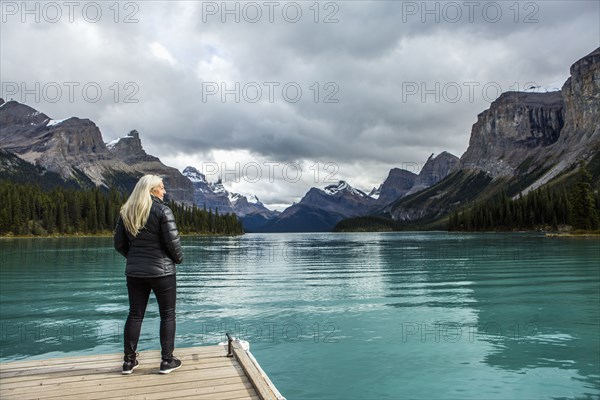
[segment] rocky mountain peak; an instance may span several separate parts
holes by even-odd
[[[117,159],[136,170],[144,174],[154,174],[162,177],[167,191],[167,197],[173,200],[189,204],[193,202],[194,194],[193,196],[194,187],[191,181],[184,176],[180,171],[175,168],[164,165],[159,158],[146,153],[142,146],[140,135],[138,131],[134,129],[129,132],[127,136],[116,139],[106,144],[106,146],[111,154]]]
[[[342,180],[341,180],[337,182],[337,183],[329,185],[324,188],[324,191],[329,194],[334,194],[343,190],[347,189],[349,186],[347,182]]]
[[[415,183],[423,183],[426,185],[431,186],[447,176],[459,163],[459,158],[448,152],[444,151],[435,157],[431,155],[421,170]]]
[[[600,64],[600,47],[599,47],[593,51],[576,62],[570,67],[570,72],[571,76],[583,75],[591,69],[596,69],[598,64]]]
[[[209,185],[214,192],[217,193],[228,193],[228,192],[223,183],[221,178],[218,178],[217,182],[209,183]]]
[[[600,47],[572,65],[570,76],[559,91],[543,93],[537,92],[509,92],[503,94],[478,116],[477,121],[472,128],[469,146],[461,158],[456,174],[449,180],[416,194],[405,200],[401,199],[389,207],[389,214],[394,220],[411,221],[441,218],[450,211],[498,193],[499,188],[510,192],[512,196],[523,195],[544,185],[563,184],[560,179],[555,179],[565,172],[565,181],[578,161],[593,162],[600,148]]]
[[[433,152],[422,168],[419,174],[414,180],[414,184],[405,195],[409,195],[434,185],[446,177],[458,167],[460,159],[447,151],[444,151],[435,157]]]
[[[382,184],[378,187],[373,187],[371,191],[369,192],[368,196],[376,200],[379,198],[381,192]]]
[[[37,136],[38,128],[43,128],[50,119],[47,115],[38,111],[31,107],[16,101],[3,102],[0,108],[0,140],[7,140],[18,139],[26,134],[26,138],[31,138]]]
[[[107,148],[118,158],[128,164],[133,164],[141,162],[150,162],[159,161],[158,158],[147,154],[143,148],[138,130],[131,130],[127,136],[116,139],[106,144]]]
[[[352,195],[363,196],[368,196],[363,192],[354,188],[345,181],[341,180],[336,183],[329,185],[324,188],[324,192],[329,195],[337,195],[347,193]]]
[[[230,199],[232,203],[234,206],[238,206],[242,204],[250,204],[263,205],[263,204],[256,195],[250,194],[234,193],[230,193]]]
[[[299,202],[287,208],[258,230],[264,232],[273,232],[330,231],[336,223],[345,218],[356,216],[366,213],[376,200],[363,192],[354,188],[345,181],[341,180],[336,183],[328,185],[323,189],[312,187]]]
[[[115,162],[103,142],[99,128],[90,120],[73,117],[62,120],[52,120],[46,115],[24,104],[14,101],[10,101],[0,105],[0,146],[28,162],[60,175],[65,180],[74,180],[85,186],[91,184],[107,186],[107,182],[104,176],[108,169],[124,167]]]
[[[480,114],[472,129],[469,147],[460,160],[461,168],[480,170],[493,177],[505,176],[510,177],[521,174],[529,174],[535,169],[539,170],[550,169],[527,189],[524,193],[548,181],[570,166],[582,159],[588,159],[600,137],[600,117],[598,113],[598,100],[600,96],[600,81],[597,77],[600,69],[600,47],[574,63],[570,69],[571,75],[559,91],[545,93],[511,92],[504,93],[486,110]]]
[[[217,211],[221,214],[229,213],[233,213],[242,219],[245,230],[250,231],[265,224],[272,218],[280,213],[267,209],[260,201],[257,196],[250,194],[233,193],[228,191],[220,178],[215,182],[210,183],[206,180],[206,176],[193,166],[189,166],[184,169],[182,173],[193,185],[194,203],[200,207],[208,210]]]
[[[183,170],[182,174],[188,178],[191,182],[195,184],[198,183],[203,183],[207,184],[206,176],[199,171],[194,167],[192,166],[188,166]]]
[[[526,159],[541,148],[551,145],[557,141],[561,134],[564,124],[564,110],[565,106],[561,92],[536,93],[518,92],[508,92],[503,94],[491,104],[489,109],[478,115],[477,122],[473,125],[468,149],[460,159],[461,168],[481,170],[493,177],[506,176],[513,176],[518,168]]]
[[[394,168],[389,171],[388,176],[379,189],[379,195],[377,199],[377,205],[383,205],[393,201],[400,197],[404,196],[413,186],[417,175],[407,170],[398,168]]]

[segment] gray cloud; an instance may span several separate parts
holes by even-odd
[[[57,119],[74,115],[97,122],[107,142],[135,128],[141,132],[145,149],[183,169],[183,160],[195,160],[213,150],[247,150],[263,160],[282,162],[305,160],[339,163],[341,178],[358,181],[364,187],[381,183],[390,167],[407,162],[422,163],[430,153],[446,150],[460,156],[468,145],[470,126],[500,91],[523,89],[527,82],[560,87],[568,75],[568,66],[600,45],[599,2],[575,1],[520,2],[517,9],[514,2],[475,2],[471,22],[464,2],[427,2],[360,1],[319,3],[319,22],[315,24],[314,2],[297,2],[303,13],[298,23],[287,22],[281,12],[286,3],[279,3],[271,23],[264,5],[262,18],[255,24],[246,20],[255,16],[247,3],[227,2],[249,12],[236,23],[230,13],[223,24],[220,14],[206,14],[222,2],[121,2],[117,23],[109,3],[102,3],[102,17],[95,23],[88,22],[78,12],[70,24],[63,8],[63,18],[55,23],[29,18],[23,24],[20,13],[7,14],[6,3],[21,6],[21,2],[2,2],[4,20],[0,29],[0,75],[3,96],[22,101]],[[254,185],[261,200],[279,204],[307,191],[309,182],[299,182],[295,187]],[[5,83],[25,83],[29,89],[55,82],[65,89],[59,101],[20,92],[7,97]],[[102,89],[102,96],[94,103],[82,95],[81,88],[92,83]],[[234,88],[240,86],[238,103],[233,95],[207,95],[207,88]],[[303,96],[296,102],[286,101],[282,88],[287,84],[291,98],[299,86]],[[68,99],[65,83],[77,82],[74,99]],[[253,102],[257,86],[263,91],[259,101]],[[137,23],[122,23],[126,16],[139,19]],[[439,13],[423,14],[424,6]],[[339,22],[324,23],[326,15]],[[463,16],[453,23],[459,8]],[[269,87],[274,89],[272,102],[269,98]],[[357,161],[365,173],[357,172]]]

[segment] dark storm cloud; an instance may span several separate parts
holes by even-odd
[[[57,22],[22,20],[22,15],[3,13],[0,70],[2,82],[34,84],[77,82],[79,89],[92,81],[102,88],[102,97],[93,103],[78,93],[72,101],[64,94],[57,102],[18,93],[12,96],[58,119],[73,115],[94,120],[100,127],[106,141],[125,135],[131,128],[140,130],[145,148],[163,159],[190,158],[216,150],[243,150],[272,161],[317,160],[339,163],[355,174],[354,162],[360,161],[370,184],[385,179],[387,166],[409,161],[422,162],[430,153],[446,150],[460,156],[468,144],[471,125],[500,91],[522,89],[529,82],[560,87],[568,75],[568,66],[600,45],[599,2],[588,1],[506,2],[442,2],[356,1],[319,3],[318,17],[313,2],[276,2],[272,23],[263,2],[227,2],[229,9],[239,8],[239,23],[233,14],[223,14],[222,2],[121,2],[118,18],[105,2],[101,20],[91,23],[76,13],[73,23],[64,16]],[[300,7],[303,16],[296,22],[292,22],[294,7]],[[255,22],[251,21],[257,8],[263,15]],[[294,97],[296,87],[303,91],[300,99]],[[138,22],[123,23],[128,16]],[[221,89],[231,90],[224,97]]]

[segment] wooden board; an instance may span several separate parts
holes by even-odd
[[[255,387],[264,387],[264,383],[254,381],[260,376],[250,376],[245,372],[247,367],[241,365],[237,353],[235,358],[226,358],[226,349],[222,346],[205,346],[207,347],[177,348],[175,354],[182,362],[182,368],[165,375],[158,374],[160,359],[160,351],[151,351],[141,352],[138,358],[140,365],[131,375],[121,375],[122,354],[97,355],[4,363],[0,364],[0,399],[52,399],[56,400],[83,399],[115,399],[119,398],[136,399],[190,398],[199,399],[262,399]]]

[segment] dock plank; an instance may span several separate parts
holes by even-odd
[[[63,359],[55,364],[49,363],[44,359],[44,364],[27,366],[18,368],[5,369],[0,371],[0,377],[6,378],[13,377],[21,377],[42,375],[48,373],[57,374],[61,373],[75,375],[87,374],[91,371],[101,372],[102,371],[109,372],[113,370],[121,370],[121,366],[123,362],[122,357],[111,360],[95,362],[86,360],[85,362],[64,362]],[[223,352],[219,353],[206,353],[206,355],[200,355],[186,354],[180,357],[178,356],[181,360],[194,365],[200,364],[205,360],[223,359]],[[152,360],[151,365],[159,366],[160,358],[160,353],[153,358],[144,354],[139,360],[141,366],[146,366],[147,360]]]
[[[46,398],[59,397],[65,398],[71,394],[78,394],[92,393],[98,391],[105,392],[111,387],[115,387],[123,391],[127,389],[140,387],[151,388],[154,386],[167,386],[171,383],[178,383],[191,381],[198,384],[202,381],[225,377],[236,377],[244,376],[243,371],[238,367],[225,366],[204,371],[200,374],[198,369],[185,369],[183,365],[176,376],[174,372],[166,376],[158,375],[158,369],[151,371],[141,371],[135,369],[136,379],[130,379],[135,375],[125,376],[120,374],[120,370],[109,374],[99,374],[93,379],[84,381],[68,382],[64,383],[56,382],[51,378],[44,381],[42,385],[11,388],[5,388],[3,384],[0,392],[17,395],[35,392],[43,389]]]
[[[39,367],[48,365],[55,366],[75,363],[83,365],[91,363],[96,364],[103,362],[123,362],[123,353],[112,353],[110,354],[90,355],[84,356],[56,358],[26,361],[14,361],[6,363],[0,363],[0,372],[23,369],[33,367]],[[204,346],[200,347],[187,347],[177,348],[175,352],[176,356],[181,359],[188,357],[195,357],[211,355],[214,356],[222,356],[223,352],[225,348],[221,346]],[[143,351],[144,357],[151,358],[156,358],[160,359],[160,350]]]
[[[226,349],[222,346],[203,346],[188,348],[178,348],[175,353],[182,361],[182,368],[167,375],[158,374],[160,358],[160,351],[153,350],[141,352],[138,358],[140,365],[131,375],[121,375],[122,354],[108,354],[92,356],[84,356],[39,360],[30,360],[0,363],[0,399],[34,399],[69,400],[118,399],[122,398],[133,399],[189,398],[200,399],[270,399],[259,392],[265,385],[255,373],[247,374],[251,369],[246,358],[239,354],[232,358],[226,357]]]
[[[98,379],[103,379],[100,374],[90,375],[87,370],[69,371],[59,371],[55,372],[22,376],[14,376],[2,383],[2,388],[6,389],[15,387],[42,386],[45,382],[62,383],[80,381],[82,380],[91,381]],[[192,368],[197,369],[201,369],[216,368],[229,365],[230,361],[224,357],[201,360],[194,364]],[[134,373],[138,373],[147,368],[159,368],[153,364],[149,364],[142,361]],[[113,366],[108,370],[115,373],[115,377],[121,370],[122,368]],[[185,360],[186,364],[188,360]],[[0,377],[2,377],[1,372]]]

